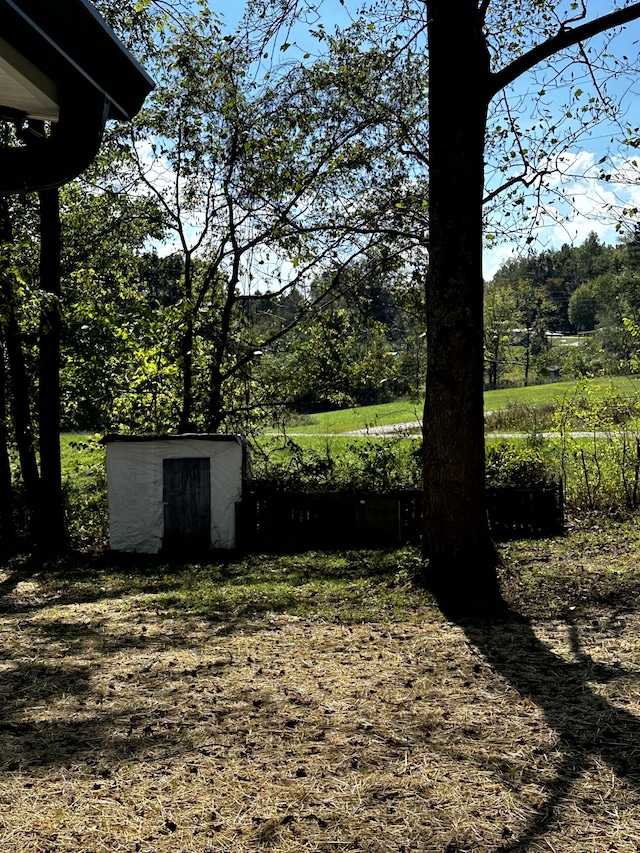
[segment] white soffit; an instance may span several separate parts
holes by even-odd
[[[31,118],[46,121],[57,121],[59,117],[58,91],[55,83],[4,40],[0,37],[0,105],[24,112]]]

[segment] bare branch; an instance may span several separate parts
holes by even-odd
[[[488,97],[492,97],[536,65],[549,57],[562,50],[575,45],[605,31],[625,24],[640,18],[640,2],[636,2],[627,7],[619,9],[574,28],[570,28],[563,25],[556,35],[534,47],[501,70],[490,75]]]

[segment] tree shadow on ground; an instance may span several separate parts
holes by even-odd
[[[0,603],[14,591],[19,584],[30,579],[42,569],[42,561],[29,555],[22,558],[15,558],[9,561],[11,565],[11,569],[4,580],[0,582]]]
[[[188,681],[194,670],[180,670],[169,661],[158,662],[153,655],[132,658],[131,667],[140,662],[140,670],[114,672],[108,683],[100,683],[101,670],[113,652],[113,648],[102,649],[103,654],[84,660],[58,651],[50,661],[39,662],[19,656],[14,661],[6,648],[1,648],[0,657],[4,664],[0,671],[0,768],[3,772],[17,770],[35,772],[51,767],[82,764],[88,767],[101,763],[108,767],[146,755],[187,753],[194,747],[191,737],[192,721],[171,699],[175,692],[174,680],[183,677]],[[211,681],[211,693],[215,695],[217,680],[233,666],[233,659],[225,656],[200,665]],[[79,650],[86,653],[94,633]],[[143,700],[129,692],[142,689]],[[149,695],[158,698],[149,707]],[[57,639],[68,639],[62,631]],[[30,648],[37,655],[37,644]]]
[[[569,639],[574,661],[570,662],[554,652],[537,636],[530,621],[513,614],[502,621],[487,625],[463,621],[459,622],[468,639],[484,656],[495,672],[499,674],[524,698],[531,700],[543,711],[548,725],[557,732],[563,759],[554,780],[545,786],[548,796],[525,831],[515,840],[504,845],[496,853],[522,853],[554,827],[559,809],[571,796],[575,784],[596,757],[606,763],[620,780],[640,791],[640,718],[612,704],[597,693],[593,686],[624,677],[640,678],[640,671],[630,672],[619,666],[605,666],[594,661],[583,651],[576,624],[569,624]]]
[[[233,665],[229,657],[215,653],[216,639],[239,633],[244,637],[274,630],[269,614],[296,609],[310,597],[305,584],[317,587],[346,573],[354,580],[391,577],[398,566],[391,555],[324,560],[312,554],[300,554],[278,568],[272,558],[253,556],[194,562],[136,555],[68,556],[59,560],[15,560],[7,566],[0,587],[0,609],[6,629],[0,635],[0,749],[4,769],[49,767],[78,762],[87,763],[97,754],[104,763],[116,763],[142,755],[191,750],[190,727],[181,725],[182,712],[149,718],[144,709],[138,712],[132,689],[142,691],[139,705],[166,700],[163,691],[183,675],[187,684],[193,674],[189,665],[183,673],[170,659],[195,645],[209,648],[205,676],[212,683]],[[105,684],[102,674],[112,660],[125,670]],[[146,719],[139,726],[130,724],[131,715]],[[218,701],[216,713],[220,716],[224,703]]]
[[[183,590],[187,577],[204,580],[212,590],[218,586],[254,588],[266,585],[287,584],[293,589],[314,581],[391,580],[397,570],[394,551],[343,552],[319,558],[313,551],[277,557],[273,555],[226,553],[200,555],[198,559],[169,557],[160,555],[123,554],[110,552],[94,555],[70,554],[55,560],[42,560],[35,556],[12,561],[5,579],[0,582],[0,613],[29,613],[52,606],[80,605],[121,599],[133,594],[169,594]],[[38,586],[38,595],[24,598],[13,595],[20,582],[34,580]],[[287,611],[295,599],[295,593],[288,601],[278,604],[274,597],[257,610]],[[249,615],[257,611],[255,606],[249,606],[246,610],[232,615]]]

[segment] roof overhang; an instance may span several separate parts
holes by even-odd
[[[16,50],[0,36],[0,106],[24,113],[30,118],[54,122],[59,120],[59,89],[52,79],[43,73],[23,55]]]
[[[0,18],[3,24],[0,42],[0,115],[16,120],[29,119],[54,123],[50,135],[31,138],[24,146],[0,149],[0,193],[27,191],[58,186],[76,176],[89,165],[97,152],[107,118],[129,120],[136,114],[153,86],[153,81],[120,41],[87,0],[0,0]]]

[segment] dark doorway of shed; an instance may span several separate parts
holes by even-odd
[[[164,521],[163,551],[175,554],[184,551],[204,550],[210,548],[211,538],[211,505],[210,460],[206,458],[180,458],[163,460],[163,487]]]

